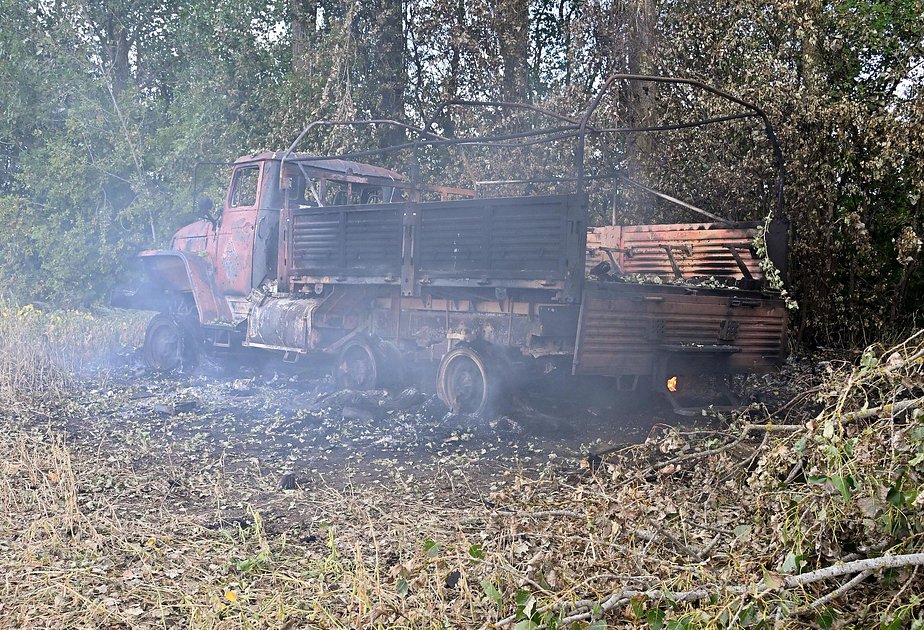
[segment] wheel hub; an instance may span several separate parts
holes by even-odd
[[[152,320],[146,333],[144,351],[145,359],[149,366],[157,370],[170,371],[181,367],[184,361],[186,348],[182,329],[173,319],[166,315],[158,315]]]
[[[375,360],[370,350],[363,345],[356,345],[347,349],[342,356],[338,366],[338,375],[340,384],[343,388],[360,390],[373,388],[376,383],[376,373]]]
[[[485,392],[485,386],[483,374],[477,365],[470,359],[466,357],[457,357],[449,366],[446,382],[447,393],[454,409],[461,412],[470,413],[476,411],[481,407]]]

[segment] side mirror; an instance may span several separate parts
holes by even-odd
[[[197,202],[197,209],[201,217],[204,218],[214,224],[216,222],[212,212],[214,208],[214,203],[210,197],[206,196],[201,196]]]

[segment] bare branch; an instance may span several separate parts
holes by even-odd
[[[871,570],[866,570],[856,575],[850,580],[836,589],[825,595],[815,600],[806,606],[802,607],[795,611],[796,615],[816,610],[831,601],[841,596],[856,586],[874,572]]]
[[[924,565],[924,553],[917,553],[864,559],[831,566],[802,574],[786,577],[778,589],[769,587],[762,582],[745,587],[741,586],[709,586],[682,592],[675,592],[659,589],[653,589],[644,591],[628,589],[617,591],[597,600],[582,600],[573,603],[576,613],[561,620],[562,625],[589,619],[592,614],[591,610],[576,612],[581,609],[592,609],[597,606],[605,612],[634,598],[639,597],[650,600],[668,599],[673,602],[693,602],[705,599],[719,592],[741,594],[752,592],[758,594],[775,590],[790,590],[828,579],[856,573],[860,574],[828,595],[813,601],[807,608],[816,608],[848,591],[874,572],[882,569]],[[499,626],[507,625],[515,621],[515,616],[510,616],[498,621]],[[561,608],[571,607],[564,603]]]

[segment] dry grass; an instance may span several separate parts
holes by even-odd
[[[2,465],[2,569],[5,575],[0,593],[0,626],[9,627],[211,627],[366,627],[373,624],[412,628],[443,627],[440,617],[454,627],[470,625],[472,612],[479,610],[480,586],[461,581],[456,589],[447,589],[444,579],[453,566],[468,574],[477,561],[455,550],[471,544],[455,522],[458,512],[408,501],[389,490],[337,491],[327,488],[285,497],[306,507],[313,516],[304,534],[266,535],[259,510],[249,508],[250,519],[218,529],[203,527],[224,498],[234,495],[236,482],[220,475],[210,480],[213,492],[199,516],[178,516],[163,505],[158,466],[140,473],[97,462],[72,463],[70,448],[40,432],[0,437],[3,450],[11,455]],[[137,491],[141,488],[158,496],[145,501]],[[98,477],[113,479],[109,488],[99,486]],[[403,595],[397,583],[406,578],[408,593]],[[425,540],[440,540],[438,548],[425,545]]]
[[[823,364],[825,375],[793,384],[804,392],[774,415],[759,405],[740,413],[723,432],[661,427],[643,444],[627,448],[583,471],[548,465],[488,479],[470,477],[470,469],[412,482],[398,476],[386,486],[329,486],[318,479],[297,490],[277,491],[257,462],[186,452],[159,453],[156,443],[143,451],[109,419],[106,445],[61,431],[62,420],[7,421],[0,428],[0,519],[0,627],[318,628],[579,627],[723,628],[728,627],[903,627],[922,624],[922,572],[912,566],[868,574],[828,602],[810,605],[853,577],[821,580],[801,588],[785,587],[784,577],[852,559],[921,551],[924,534],[924,379],[924,333],[894,348],[870,348],[859,365],[833,361]]]
[[[99,378],[104,376],[119,354],[139,346],[143,340],[144,330],[149,316],[141,313],[118,312],[40,311],[29,305],[20,307],[0,304],[0,403],[18,406],[38,398],[62,398],[75,383],[91,376]]]

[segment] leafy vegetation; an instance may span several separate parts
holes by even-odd
[[[8,410],[30,406],[43,400],[55,406],[61,398],[73,392],[78,383],[87,378],[105,380],[106,374],[121,363],[122,355],[131,355],[142,342],[147,321],[147,314],[129,314],[122,312],[41,311],[30,305],[19,307],[0,304],[0,403]]]
[[[535,628],[924,627],[924,336],[920,332],[891,347],[869,341],[904,337],[924,307],[924,208],[924,7],[919,0],[598,2],[327,0],[304,2],[111,0],[77,3],[0,1],[0,82],[5,97],[0,127],[0,218],[6,233],[0,256],[0,549],[0,625],[80,627],[494,627]],[[304,403],[273,376],[273,399],[255,403],[249,428],[224,411],[137,404],[166,389],[195,389],[195,376],[138,388],[118,366],[120,354],[140,344],[145,319],[95,308],[142,247],[163,246],[176,228],[193,218],[193,165],[286,146],[308,120],[373,116],[423,124],[442,100],[457,98],[525,100],[574,115],[614,71],[696,77],[761,105],[783,144],[793,242],[789,293],[800,305],[793,322],[798,339],[819,344],[866,347],[865,351],[788,364],[783,375],[749,381],[761,403],[698,427],[655,426],[645,442],[579,462],[557,456],[497,474],[498,461],[479,468],[456,428],[439,446],[415,441],[445,456],[423,475],[390,459],[388,484],[328,481],[324,472],[281,489],[267,470],[287,467],[310,422],[330,427],[317,461],[379,420],[360,409],[278,409],[280,398]],[[594,142],[623,156],[614,166],[589,150],[589,169],[619,168],[630,177],[736,220],[761,220],[773,208],[773,164],[759,125],[750,123]],[[618,83],[598,117],[622,126],[652,125],[734,113],[727,105],[691,89]],[[337,153],[353,142],[382,146],[397,139],[378,129],[361,138],[342,130],[307,139],[308,150]],[[626,189],[616,219],[627,222],[674,219],[658,202]],[[433,125],[446,134],[514,126],[524,119],[497,115],[456,119],[438,112]],[[463,160],[435,153],[424,157],[429,172],[460,179]],[[505,174],[523,162],[514,151],[485,157],[486,168]],[[240,405],[253,383],[226,380],[213,386]],[[551,172],[571,155],[552,146],[540,167]]]

